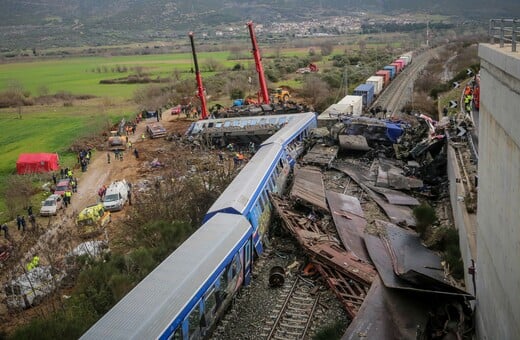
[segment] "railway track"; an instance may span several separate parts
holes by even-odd
[[[430,59],[434,57],[435,53],[435,50],[427,50],[427,51],[415,57],[411,65],[404,69],[400,75],[393,80],[385,91],[376,99],[372,105],[372,107],[377,107],[379,106],[389,112],[399,112],[407,103],[411,101],[411,97],[413,89],[413,84],[420,71],[426,66]]]
[[[267,326],[264,330],[262,337],[268,340],[273,339],[279,340],[304,339],[309,329],[319,301],[320,293],[313,294],[314,285],[303,279],[298,276],[293,282],[286,282],[283,288],[284,292],[277,303],[271,319],[267,321]]]

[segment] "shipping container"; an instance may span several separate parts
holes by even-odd
[[[380,70],[376,72],[376,76],[382,76],[384,79],[384,87],[386,87],[389,83],[391,78],[390,77],[391,74],[389,70]]]
[[[395,66],[396,70],[396,75],[400,73],[401,71],[401,66],[402,64],[400,63],[394,62],[389,65],[394,66]]]
[[[410,63],[410,58],[407,56],[401,56],[399,59],[404,61],[405,65],[405,67],[409,65]]]
[[[400,71],[398,72],[400,72],[404,69],[405,65],[405,62],[401,59],[397,59],[393,62],[398,64],[400,65],[399,67]]]
[[[384,81],[384,77],[380,76],[372,76],[368,78],[366,82],[367,84],[371,84],[370,83],[374,85],[374,93],[376,96],[380,94],[383,89]]]
[[[346,96],[348,97],[344,104],[333,104],[330,106],[318,116],[318,127],[325,127],[330,128],[342,118],[356,116],[360,116],[362,112],[362,96]]]
[[[348,112],[354,116],[358,116],[361,115],[362,111],[363,100],[362,96],[354,95],[347,95],[336,104],[344,105],[348,105],[349,106],[349,110]]]
[[[412,63],[413,54],[412,52],[408,52],[406,53],[400,56],[402,57],[400,58],[405,57],[409,59],[408,62],[407,66],[408,65]]]
[[[390,71],[390,79],[393,79],[395,77],[396,73],[396,67],[391,65],[387,65],[382,69]]]
[[[357,87],[356,88],[353,92],[354,95],[362,96],[363,98],[363,108],[366,109],[370,106],[373,101],[374,97],[374,85],[372,84],[362,84]]]

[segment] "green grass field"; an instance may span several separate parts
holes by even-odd
[[[99,84],[99,80],[119,78],[136,73],[135,68],[141,68],[143,73],[149,73],[151,78],[171,76],[175,70],[182,73],[184,77],[194,77],[189,71],[192,66],[192,56],[188,53],[135,56],[99,57],[76,57],[48,60],[0,64],[0,92],[15,83],[20,84],[23,88],[29,91],[32,96],[41,94],[43,87],[51,94],[61,91],[66,91],[75,94],[86,94],[98,96],[109,96],[113,98],[130,98],[136,89],[143,86],[138,84],[115,84],[105,85]],[[212,59],[218,61],[224,68],[231,68],[238,61],[228,60],[229,52],[198,53],[199,64],[202,70],[207,60]],[[127,72],[118,72],[114,70],[118,67],[127,67]]]

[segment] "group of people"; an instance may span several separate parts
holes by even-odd
[[[18,214],[16,218],[17,227],[18,231],[26,231],[27,223],[24,216]],[[30,223],[33,230],[35,230],[37,226],[36,221],[36,219],[33,213],[33,209],[31,205],[27,208],[27,212],[29,223]],[[4,231],[4,235],[6,239],[9,239],[9,233],[8,229],[7,224],[2,225],[0,229]]]
[[[92,154],[90,147],[88,150],[83,149],[78,152],[77,160],[81,167],[81,171],[83,172],[87,171],[87,168],[90,162],[90,161]]]

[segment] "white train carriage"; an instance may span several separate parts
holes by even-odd
[[[250,280],[252,260],[251,228],[248,221],[240,215],[217,214],[211,220],[204,224],[176,250],[83,335],[80,339],[181,339],[185,340],[202,338],[213,329],[235,293],[243,283]]]

